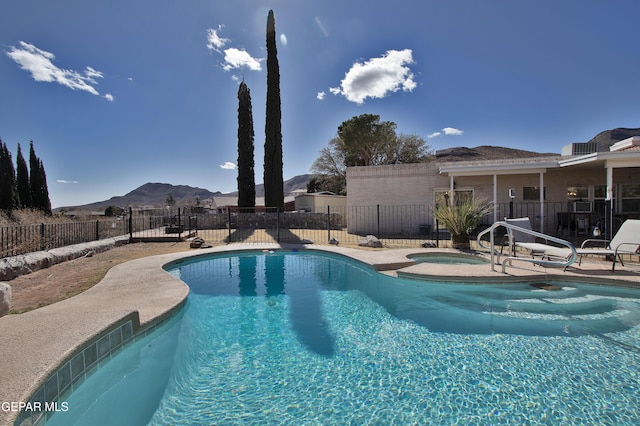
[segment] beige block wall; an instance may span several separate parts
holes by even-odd
[[[440,175],[435,164],[431,163],[423,163],[419,164],[412,164],[360,167],[352,167],[347,169],[347,206],[394,205],[420,205],[433,204],[433,187],[448,188],[449,184],[449,177]]]
[[[433,227],[431,206],[433,202],[434,188],[448,188],[450,178],[440,175],[434,163],[424,163],[420,164],[394,165],[347,168],[347,180],[348,230],[352,233],[362,234],[407,235],[420,233],[426,224]]]
[[[316,213],[323,213],[327,211],[327,207],[330,206],[333,211],[344,211],[347,205],[347,197],[343,196],[315,194],[304,194],[296,197],[295,200],[295,210],[307,210]]]

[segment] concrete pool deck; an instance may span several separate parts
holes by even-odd
[[[100,283],[78,295],[60,302],[25,313],[0,317],[0,424],[7,425],[13,424],[19,414],[8,404],[28,401],[58,367],[69,360],[90,342],[128,317],[133,319],[135,332],[155,324],[169,316],[185,302],[189,291],[186,285],[163,270],[162,266],[175,260],[209,254],[248,250],[307,249],[346,255],[369,265],[385,274],[414,278],[426,277],[454,281],[479,282],[549,281],[554,280],[577,281],[594,283],[608,281],[619,285],[640,287],[640,264],[626,262],[624,267],[616,265],[616,273],[611,273],[611,262],[591,258],[565,272],[557,268],[547,268],[517,261],[503,274],[499,265],[492,272],[489,264],[475,265],[455,265],[413,262],[408,256],[420,253],[460,253],[450,249],[393,249],[365,250],[332,246],[259,244],[232,244],[210,248],[144,258],[118,265],[111,269]]]

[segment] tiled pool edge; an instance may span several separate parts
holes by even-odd
[[[126,346],[150,334],[170,320],[186,304],[186,299],[172,309],[144,326],[140,325],[138,312],[133,312],[125,316],[100,333],[90,339],[59,364],[50,375],[43,380],[41,384],[28,400],[28,407],[39,407],[39,410],[24,410],[19,413],[13,424],[17,426],[36,426],[44,424],[54,414],[59,411],[66,411],[65,398],[85,381],[100,366],[110,361],[112,357],[120,353]]]
[[[8,357],[0,356],[0,367],[5,371],[1,375],[4,389],[0,393],[2,408],[0,412],[0,425],[41,424],[46,416],[38,414],[34,416],[23,414],[21,408],[34,408],[24,406],[29,402],[40,402],[37,398],[44,398],[47,382],[53,390],[55,381],[62,383],[62,388],[56,384],[58,396],[68,388],[64,374],[65,365],[85,349],[98,341],[135,316],[131,323],[134,340],[144,335],[174,316],[185,305],[189,291],[186,285],[162,269],[162,264],[193,253],[186,252],[149,257],[127,262],[111,269],[100,283],[85,292],[66,300],[26,313],[3,317],[4,322],[0,324],[3,345]],[[122,348],[109,342],[109,358]],[[56,330],[70,330],[74,323],[80,328],[72,332],[65,331],[58,337]],[[50,389],[48,397],[54,395],[54,391]],[[55,405],[49,405],[50,409],[56,409]],[[18,344],[8,345],[13,340]],[[32,335],[37,338],[23,338]],[[58,404],[57,409],[65,408]]]
[[[92,373],[100,364],[108,360],[127,343],[133,340],[134,332],[134,322],[139,328],[139,321],[137,311],[127,315],[105,330],[92,338],[75,351],[53,371],[30,397],[27,403],[31,410],[22,410],[14,423],[16,425],[25,426],[42,424],[49,416],[57,411],[65,411],[64,397],[85,380],[87,375]]]

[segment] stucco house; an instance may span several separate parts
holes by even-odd
[[[637,135],[612,143],[579,143],[566,146],[560,155],[541,154],[537,156],[528,156],[471,161],[450,161],[446,152],[438,152],[435,159],[428,163],[358,167],[347,168],[348,230],[353,233],[374,233],[382,227],[387,233],[406,234],[418,233],[427,226],[433,227],[432,211],[436,204],[444,201],[444,194],[453,193],[455,197],[480,197],[494,203],[493,214],[486,218],[487,224],[511,216],[516,217],[529,216],[535,230],[549,234],[590,233],[595,225],[606,228],[605,220],[610,220],[610,230],[626,218],[640,218],[640,130]],[[605,202],[611,203],[613,214],[606,214]]]
[[[319,192],[317,193],[301,193],[295,196],[295,210],[300,211],[318,213],[323,213],[327,212],[328,208],[332,211],[343,212],[346,210],[347,202],[347,197],[342,195],[338,195],[328,192]]]

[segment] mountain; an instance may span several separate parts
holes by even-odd
[[[193,205],[198,196],[200,200],[204,200],[223,195],[233,196],[237,196],[237,191],[229,194],[224,194],[220,191],[212,192],[206,189],[182,185],[175,185],[164,183],[147,183],[122,196],[116,196],[106,200],[78,206],[61,207],[55,210],[103,210],[110,206],[118,206],[124,208],[128,206],[162,206],[166,204],[167,195],[171,194],[175,201],[177,206],[184,205]],[[284,193],[287,194],[297,189],[306,189],[311,175],[302,175],[296,176],[284,182]],[[264,196],[264,184],[256,185],[256,197]]]
[[[299,175],[292,178],[283,182],[283,187],[285,196],[295,190],[300,189],[307,189],[307,185],[312,175],[308,174]],[[257,184],[256,187],[256,197],[264,197],[264,184]],[[224,195],[236,196],[239,195],[237,191]]]
[[[560,154],[552,153],[540,153],[498,146],[479,146],[474,148],[462,147],[453,147],[436,151],[436,159],[440,162],[468,161],[489,160],[495,160],[538,157],[557,156]],[[608,151],[610,147],[617,142],[635,136],[640,136],[640,128],[615,128],[615,129],[603,131],[591,139],[588,143],[596,143],[598,147],[598,151]]]
[[[611,146],[617,142],[631,137],[640,135],[640,128],[615,128],[615,129],[603,131],[598,134],[588,142],[591,143],[597,143],[599,147],[598,150],[601,151],[607,151]]]
[[[436,151],[436,160],[440,162],[470,161],[489,160],[497,160],[508,159],[541,157],[552,156],[557,156],[560,154],[548,153],[542,153],[497,146],[479,146],[474,148],[460,147],[453,147]]]

